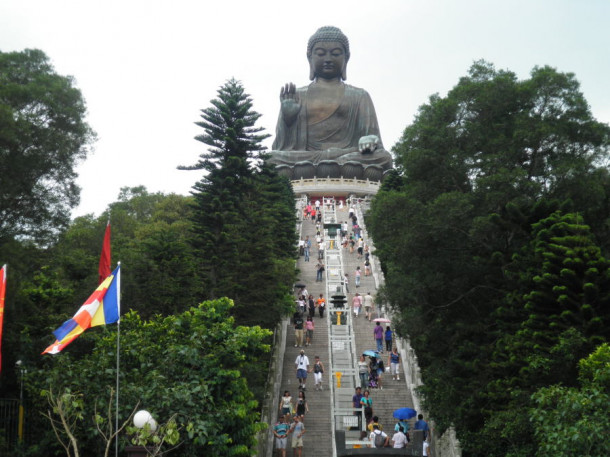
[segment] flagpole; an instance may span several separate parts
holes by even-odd
[[[118,457],[119,440],[119,436],[118,432],[119,428],[119,394],[120,380],[119,376],[120,364],[120,319],[121,311],[120,302],[121,288],[121,284],[120,280],[121,276],[120,268],[119,268],[117,276],[118,314],[119,318],[117,322],[117,330],[116,369],[116,390],[115,433],[116,433],[115,440],[115,457]],[[120,267],[121,263],[119,260],[118,265]]]

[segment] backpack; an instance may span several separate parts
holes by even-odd
[[[378,432],[380,433],[375,432],[374,444],[376,448],[380,448],[384,447],[385,442],[385,438],[383,436],[381,431]]]

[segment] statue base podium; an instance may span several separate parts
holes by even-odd
[[[325,197],[345,197],[352,196],[363,197],[375,195],[379,189],[380,185],[380,181],[360,180],[354,178],[350,179],[340,178],[319,178],[315,177],[310,179],[300,179],[291,181],[293,190],[297,197],[305,195],[311,197],[316,196]]]

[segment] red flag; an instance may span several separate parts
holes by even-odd
[[[111,246],[110,242],[111,234],[110,221],[108,221],[105,232],[102,250],[99,265],[99,279],[98,284],[101,284],[111,273]]]
[[[5,302],[6,280],[6,272],[7,268],[5,264],[0,270],[0,372],[1,370],[1,345],[3,322]]]

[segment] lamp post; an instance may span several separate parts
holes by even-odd
[[[156,432],[158,424],[149,412],[145,410],[141,410],[136,412],[133,419],[134,426],[139,429],[144,429],[148,425],[151,432]],[[127,452],[128,457],[148,457],[150,454],[145,446],[127,446],[125,449]]]

